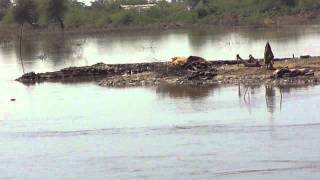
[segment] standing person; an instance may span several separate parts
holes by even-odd
[[[265,48],[264,57],[265,64],[267,67],[267,69],[271,70],[273,69],[273,65],[274,55],[273,53],[270,45],[268,41]]]

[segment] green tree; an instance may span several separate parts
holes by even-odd
[[[7,10],[11,5],[11,1],[9,0],[0,0],[0,20],[2,20],[3,16],[6,14]]]
[[[19,24],[23,26],[25,23],[29,23],[31,25],[36,25],[38,18],[38,14],[37,9],[35,3],[31,0],[17,0],[13,10],[14,16],[14,21]]]
[[[63,30],[65,26],[64,23],[63,19],[66,11],[67,11],[67,4],[66,0],[49,0],[47,11],[48,20],[51,22],[52,21],[58,21],[60,24],[61,29]]]

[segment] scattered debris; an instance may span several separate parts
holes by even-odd
[[[100,87],[101,86],[116,87],[124,87],[143,86],[151,86],[155,85],[160,84],[161,78],[155,76],[154,73],[146,72],[142,73],[130,75],[116,76],[113,77],[107,78],[106,78],[99,82]]]
[[[203,58],[195,56],[191,56],[187,58],[179,57],[174,57],[171,62],[169,62],[165,68],[160,68],[156,69],[152,72],[147,72],[125,76],[127,75],[121,76],[117,76],[106,78],[99,83],[99,85],[106,86],[116,87],[129,86],[144,86],[157,85],[163,82],[171,84],[193,84],[212,80],[217,74],[218,71],[216,67]]]
[[[257,60],[256,62],[250,63],[244,62],[244,66],[247,67],[261,67],[262,66]]]
[[[39,77],[38,76],[35,72],[31,72],[23,74],[23,75],[19,78],[17,80],[22,82],[26,80],[27,81],[34,82],[32,81],[37,81]]]
[[[249,58],[249,60],[247,61],[243,60],[238,53],[236,57],[237,59],[237,61],[239,61],[244,64],[245,67],[260,67],[262,66],[259,61],[254,58],[250,53]]]
[[[119,64],[109,65],[102,63],[98,63],[92,66],[74,67],[64,68],[59,71],[43,73],[37,73],[33,72],[27,73],[18,78],[17,81],[25,83],[33,83],[45,81],[53,81],[57,80],[58,81],[77,78],[86,77],[109,77],[118,75],[131,74],[135,74],[150,71],[155,71],[159,67],[161,63],[149,63],[127,64]]]
[[[314,72],[312,70],[308,69],[290,69],[286,67],[287,68],[283,68],[276,70],[273,74],[273,76],[276,78],[295,77],[300,76],[314,76]]]
[[[303,55],[299,57],[302,59],[310,59],[312,57],[309,55]]]
[[[102,86],[114,87],[139,86],[155,86],[166,83],[171,84],[204,86],[218,84],[236,84],[240,83],[249,84],[259,84],[263,83],[272,84],[316,84],[320,83],[320,57],[313,57],[307,61],[285,61],[288,59],[276,59],[275,67],[280,67],[289,66],[293,69],[282,68],[277,71],[273,75],[273,71],[269,71],[264,68],[253,68],[239,67],[236,65],[243,62],[235,61],[208,61],[200,57],[195,56],[191,56],[185,59],[184,63],[177,63],[176,65],[166,62],[141,63],[133,64],[109,64],[99,63],[91,66],[75,67],[66,68],[55,72],[37,73],[27,73],[16,80],[25,84],[39,83],[44,81],[55,82],[71,82],[94,81],[98,83]],[[305,67],[309,69],[299,69]],[[256,61],[262,62],[261,59]],[[290,77],[288,78],[281,78],[283,77]]]

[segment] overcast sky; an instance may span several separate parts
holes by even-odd
[[[93,0],[78,0],[78,1],[86,3],[86,5],[90,5],[90,2]]]

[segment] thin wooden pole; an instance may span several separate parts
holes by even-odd
[[[23,74],[25,74],[25,70],[23,61],[22,56],[22,44],[23,38],[22,40],[23,36],[23,30],[24,24],[21,24],[20,32],[19,41],[20,41],[19,44],[19,51],[20,61],[22,66]]]

